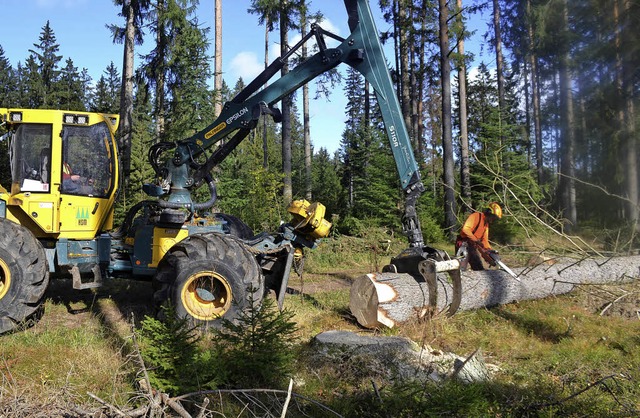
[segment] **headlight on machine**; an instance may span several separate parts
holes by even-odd
[[[64,114],[63,117],[63,123],[66,124],[87,125],[89,124],[89,117],[88,115],[76,114]]]

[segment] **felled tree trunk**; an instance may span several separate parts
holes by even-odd
[[[515,280],[507,273],[501,270],[469,271],[462,272],[462,295],[459,309],[467,310],[493,306],[522,300],[541,299],[549,296],[568,293],[578,284],[608,284],[633,280],[640,277],[640,256],[629,256],[604,259],[587,259],[579,261],[567,261],[551,265],[541,264],[533,267],[514,269],[520,281]],[[368,328],[391,327],[409,320],[423,317],[429,313],[429,291],[426,283],[407,274],[389,273],[372,273],[358,277],[352,285],[350,299],[350,310],[361,325]],[[445,310],[453,301],[453,289],[446,274],[438,273],[437,307],[439,311]]]

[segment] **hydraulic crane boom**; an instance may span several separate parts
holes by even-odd
[[[168,202],[184,207],[191,205],[186,189],[205,180],[213,168],[221,162],[246,137],[262,115],[271,114],[277,122],[281,113],[273,106],[279,101],[313,79],[343,63],[348,65],[360,72],[373,88],[375,92],[398,171],[401,185],[406,194],[406,205],[402,225],[411,247],[422,247],[423,239],[415,209],[415,202],[424,189],[399,104],[387,66],[379,38],[367,0],[344,0],[348,16],[351,33],[346,39],[335,35],[314,24],[309,33],[284,56],[277,59],[233,99],[225,104],[220,116],[206,128],[189,138],[177,143],[173,156],[163,175],[171,179],[171,193],[167,197]],[[319,51],[283,76],[261,90],[262,86],[281,70],[287,58],[292,55],[311,38],[315,38]],[[216,149],[204,164],[199,165],[194,162],[197,157],[229,136],[232,136]],[[336,48],[326,48],[325,36],[341,42]],[[158,191],[152,195],[159,196],[165,194]],[[187,174],[187,165],[194,171]]]

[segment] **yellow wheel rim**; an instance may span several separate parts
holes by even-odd
[[[217,273],[211,271],[207,272],[201,272],[190,276],[181,291],[181,298],[183,306],[186,308],[188,314],[197,319],[206,321],[216,319],[223,316],[230,309],[232,298],[232,291],[227,281],[224,277]]]
[[[2,299],[7,293],[10,287],[11,283],[11,273],[8,266],[4,260],[0,259],[0,299]]]

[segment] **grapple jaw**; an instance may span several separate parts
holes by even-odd
[[[410,275],[418,282],[426,282],[429,291],[428,300],[428,305],[432,314],[445,313],[449,316],[453,315],[459,308],[461,300],[462,288],[461,281],[460,264],[458,259],[450,257],[445,251],[439,250],[429,247],[412,247],[403,251],[397,256],[392,258],[390,264],[382,268],[383,272],[394,273],[404,273]],[[444,278],[438,277],[438,273],[447,273],[451,281],[452,295],[446,298],[446,305],[441,310],[438,303],[438,281]]]

